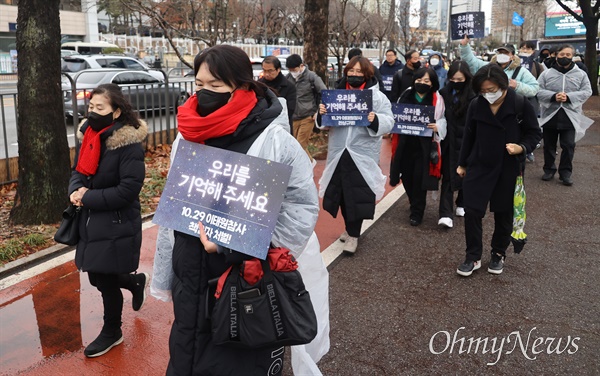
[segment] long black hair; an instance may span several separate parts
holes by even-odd
[[[258,97],[265,97],[266,93],[268,89],[266,85],[258,82],[253,79],[252,65],[248,56],[243,50],[237,47],[226,45],[217,45],[204,50],[197,55],[194,60],[194,76],[196,76],[202,64],[206,63],[209,71],[215,78],[234,88],[243,88],[254,91]]]
[[[450,105],[456,117],[460,118],[467,110],[470,103],[470,98],[474,96],[471,86],[473,76],[470,71],[468,64],[461,60],[457,60],[452,63],[449,69],[447,77],[449,81],[457,72],[462,73],[465,77],[465,84],[463,89],[458,94],[458,101]]]
[[[121,111],[121,115],[116,119],[124,124],[139,128],[141,125],[138,114],[133,109],[129,101],[124,96],[121,89],[118,85],[112,83],[100,85],[93,90],[90,96],[90,100],[95,95],[105,95],[108,99],[113,111],[120,109]]]

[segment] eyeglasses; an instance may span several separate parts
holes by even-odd
[[[263,72],[268,74],[272,74],[277,72],[277,69],[263,69]]]

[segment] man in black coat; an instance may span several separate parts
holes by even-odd
[[[293,135],[292,129],[293,119],[292,119],[296,106],[296,86],[288,80],[281,72],[281,62],[276,56],[268,56],[262,61],[263,75],[258,81],[264,83],[272,89],[278,97],[285,98],[287,106],[290,127],[290,131]]]
[[[421,67],[419,52],[415,50],[411,50],[406,53],[405,56],[406,63],[403,69],[399,70],[394,76],[392,84],[391,96],[390,100],[392,103],[397,101],[405,90],[411,86],[413,81],[413,75],[415,71]]]
[[[388,49],[386,52],[386,58],[379,68],[381,74],[384,81],[384,87],[385,91],[383,92],[391,101],[391,86],[392,82],[388,80],[393,80],[393,76],[400,70],[404,67],[403,63],[397,59],[396,51],[393,49]],[[389,83],[386,85],[386,81]]]

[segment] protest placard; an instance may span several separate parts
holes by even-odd
[[[187,141],[182,139],[178,144],[173,162],[160,201],[153,219],[154,223],[188,234],[197,236],[199,232],[198,222],[202,222],[210,240],[222,246],[262,259],[266,257],[291,173],[293,167],[276,162]]]
[[[368,120],[368,115],[372,110],[372,90],[322,90],[322,101],[328,111],[322,116],[321,126],[367,126],[370,124]]]
[[[427,124],[435,122],[434,116],[435,110],[435,106],[398,103],[392,103],[392,110],[394,117],[395,124],[392,133],[402,134],[415,136],[430,137],[433,135],[433,130],[428,128],[427,129]]]
[[[382,81],[384,88],[385,91],[390,91],[392,90],[393,78],[395,76],[391,75],[383,75],[382,77]]]
[[[463,39],[466,34],[470,38],[484,38],[485,16],[485,12],[463,12],[465,13],[453,14],[451,16],[451,30],[452,40]]]

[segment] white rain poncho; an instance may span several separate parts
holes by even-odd
[[[541,127],[553,118],[560,108],[563,108],[571,121],[576,132],[575,138],[575,142],[579,141],[585,134],[585,131],[593,124],[593,120],[583,115],[582,104],[592,95],[591,85],[586,73],[575,65],[572,69],[565,73],[560,72],[553,68],[545,70],[538,79],[540,89],[537,96],[540,104],[541,110],[539,121]],[[561,102],[551,101],[552,97],[559,92],[565,92],[571,102]]]
[[[385,191],[386,176],[382,172],[379,166],[380,153],[382,142],[382,136],[390,132],[394,125],[394,120],[390,102],[384,94],[379,91],[378,87],[375,85],[368,89],[373,90],[373,110],[376,114],[379,122],[379,127],[377,133],[367,127],[352,126],[336,127],[330,128],[329,133],[328,153],[326,165],[319,183],[319,196],[323,197],[341,156],[343,152],[347,149],[361,174],[378,200],[382,198]]]
[[[302,375],[309,371],[311,375],[321,375],[316,364],[329,350],[329,304],[328,293],[329,287],[328,272],[321,256],[319,244],[314,230],[319,210],[318,198],[314,183],[312,166],[305,152],[289,133],[289,122],[285,103],[283,103],[283,112],[261,133],[246,154],[294,166],[271,241],[274,246],[288,248],[296,259],[306,288],[310,295],[318,322],[318,334],[310,344],[292,347],[292,363],[295,374]],[[151,291],[152,296],[163,301],[171,301],[171,287],[173,278],[172,261],[173,238],[172,230],[159,227],[156,244]],[[173,144],[172,160],[181,135],[178,135]]]

